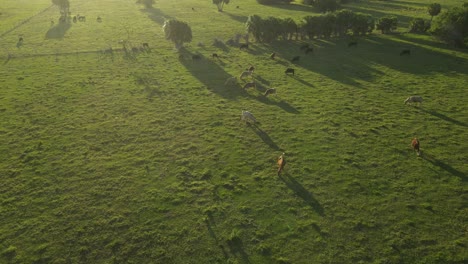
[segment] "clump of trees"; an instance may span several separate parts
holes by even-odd
[[[163,25],[163,32],[164,30],[166,40],[172,41],[174,44],[176,49],[180,49],[183,45],[183,43],[190,42],[191,42],[192,38],[192,31],[190,26],[185,22],[174,19],[169,19],[171,20],[166,20]]]
[[[398,22],[397,17],[393,16],[384,16],[378,20],[376,26],[377,30],[381,30],[382,34],[388,34],[397,29]]]
[[[356,13],[349,10],[342,10],[338,12],[328,13],[317,16],[305,16],[298,24],[292,18],[284,18],[284,19],[272,17],[263,18],[257,15],[253,15],[249,16],[246,25],[247,32],[253,36],[259,42],[270,42],[277,39],[290,40],[294,38],[308,39],[319,38],[329,38],[333,36],[344,36],[350,33],[357,35],[364,35],[372,32],[376,26],[373,17],[370,15],[360,13]]]
[[[468,47],[468,6],[465,4],[460,7],[456,7],[452,8],[436,17],[431,24],[430,32],[435,36],[445,42],[458,47]]]
[[[409,32],[414,33],[425,33],[430,27],[430,22],[425,20],[422,18],[415,18],[411,20],[409,24]]]

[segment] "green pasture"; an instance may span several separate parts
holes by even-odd
[[[313,10],[309,7],[298,4],[263,7],[252,0],[234,0],[220,13],[209,0],[158,0],[152,9],[145,9],[133,0],[71,0],[71,13],[86,16],[86,22],[58,24],[59,11],[48,0],[28,1],[1,0],[0,12],[0,263],[393,263],[465,263],[468,258],[467,174],[468,170],[468,52],[442,44],[429,36],[407,33],[407,23],[413,17],[431,18],[425,12],[429,0],[382,1],[360,0],[345,6],[351,10],[378,15],[395,14],[400,20],[398,34],[383,35],[378,32],[357,39],[358,46],[347,48],[348,39],[317,39],[310,41],[278,41],[266,44],[252,42],[247,52],[231,46],[213,47],[214,38],[224,41],[245,31],[244,23],[249,15],[291,17],[298,21]],[[187,22],[193,30],[193,40],[179,52],[165,39],[161,26],[166,18],[176,18]],[[244,80],[230,88],[224,85],[226,78],[238,75],[250,65],[255,66],[254,79],[258,87],[243,91]],[[250,110],[259,121],[259,125],[247,125],[240,120],[241,110]],[[150,50],[124,53],[120,40],[138,48],[148,42]],[[276,158],[284,152],[287,162],[284,174],[277,176]],[[403,105],[409,95],[421,95],[425,99],[421,105]],[[413,136],[421,140],[422,156],[418,158],[410,146]],[[314,54],[304,55],[299,49],[306,42],[314,46]],[[460,5],[462,1],[441,1],[443,9]],[[277,88],[277,95],[265,97],[262,92],[271,87]],[[286,67],[296,68],[296,76],[284,75]],[[400,56],[400,50],[411,48],[411,56]],[[290,58],[301,54],[299,63],[291,64]],[[203,59],[193,62],[191,54],[199,54]],[[276,61],[268,56],[276,51]],[[19,46],[18,37],[25,38]]]

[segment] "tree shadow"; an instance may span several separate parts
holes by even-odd
[[[271,148],[274,150],[278,151],[282,150],[271,138],[269,135],[256,125],[250,124],[247,125],[263,140],[264,144],[265,143]]]
[[[222,13],[227,15],[232,19],[241,23],[243,23],[247,22],[248,17],[246,16],[238,15],[226,12],[224,12]]]
[[[161,11],[160,9],[152,7],[152,8],[141,9],[140,11],[147,14],[149,18],[158,24],[162,26],[166,20],[174,18],[170,16]]]
[[[433,110],[427,110],[420,107],[416,108],[421,112],[423,112],[431,115],[446,121],[449,122],[453,123],[453,124],[465,127],[468,127],[468,124],[462,122],[452,118]]]
[[[297,181],[291,176],[289,175],[280,175],[279,177],[286,185],[289,189],[290,189],[298,196],[302,199],[310,206],[312,207],[312,209],[322,216],[324,215],[324,210],[323,208],[318,201],[314,198],[312,194],[307,190]]]
[[[422,155],[421,155],[423,159],[440,168],[446,171],[454,176],[461,178],[462,182],[466,182],[468,179],[465,173],[454,168],[448,164],[445,163],[428,154],[422,153]]]
[[[285,9],[290,11],[305,12],[317,12],[317,11],[315,7],[311,5],[293,4],[272,4],[267,6],[269,7],[281,9]]]
[[[396,17],[398,22],[398,27],[408,28],[409,24],[409,22],[414,18],[409,16],[403,15],[396,13],[387,12],[379,11],[380,6],[374,6],[376,7],[369,6],[369,8],[365,8],[365,6],[349,6],[349,5],[345,8],[356,13],[360,13],[369,14],[373,16],[376,19],[386,16],[390,15]],[[402,7],[404,6],[401,6],[397,5],[397,6]],[[369,3],[371,2],[366,2]],[[380,1],[379,4],[381,3]]]
[[[237,237],[236,237],[229,239],[227,242],[230,250],[233,255],[240,255],[240,259],[241,258],[243,263],[247,263],[247,264],[251,263],[249,257],[246,252],[245,252],[243,243],[241,238]]]
[[[211,91],[225,98],[230,99],[234,99],[239,96],[248,95],[243,89],[233,89],[233,87],[226,87],[224,83],[225,83],[227,79],[233,77],[229,74],[218,64],[208,59],[201,54],[196,54],[192,53],[185,48],[181,48],[180,53],[184,58],[179,57],[179,60],[184,67],[196,78],[202,83]],[[198,59],[195,60],[191,59],[194,55],[198,55]]]
[[[212,215],[213,214],[209,214],[207,219],[205,221],[206,226],[210,236],[213,238],[220,249],[223,255],[226,260],[229,259],[229,255],[222,244],[220,242],[218,237],[214,231],[213,229],[213,225],[215,225],[214,219]]]
[[[271,105],[275,105],[279,107],[285,111],[291,113],[295,114],[299,114],[300,112],[295,108],[291,105],[285,101],[281,100],[282,101],[277,101],[271,100],[267,97],[262,94],[253,98],[265,104]]]
[[[60,23],[57,23],[55,26],[50,28],[46,33],[45,38],[48,39],[63,39],[67,31],[71,28],[72,24],[68,21]]]

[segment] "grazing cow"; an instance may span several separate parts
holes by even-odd
[[[196,54],[194,55],[192,55],[192,60],[201,60],[201,56]]]
[[[400,56],[406,55],[410,55],[411,51],[409,49],[405,49],[400,52]]]
[[[23,42],[24,38],[23,40],[23,37],[19,37],[18,43],[19,41],[20,43]]]
[[[237,6],[235,7],[238,9],[241,7]]]
[[[215,58],[219,59],[219,57],[217,53],[213,53],[212,56],[213,60]]]
[[[305,44],[301,46],[300,49],[301,50],[306,50],[310,47],[309,44]]]
[[[300,60],[300,56],[296,56],[294,57],[293,57],[291,61],[292,63],[297,62]]]
[[[96,21],[99,23],[103,22],[102,21],[102,18],[99,16],[98,16]]]
[[[147,43],[142,43],[142,47],[146,49],[149,49],[149,44]]]
[[[285,74],[293,73],[291,74],[294,75],[295,75],[295,70],[292,68],[288,68],[285,70]]]
[[[195,9],[196,8],[192,7],[192,11],[195,11]]]
[[[276,53],[271,53],[270,57],[271,59],[275,59]]]
[[[249,82],[251,83],[246,83],[243,87],[243,89],[251,88],[252,87],[256,87],[256,86],[255,82]]]
[[[252,71],[244,71],[244,73],[243,71],[239,77],[239,79],[243,79],[245,77],[252,76],[253,71],[252,73]]]
[[[348,49],[350,47],[357,46],[358,43],[356,41],[352,41],[348,43]]]
[[[224,85],[227,86],[231,86],[236,83],[237,79],[234,75],[233,77],[229,77],[225,82]]]
[[[305,54],[312,53],[313,53],[314,49],[311,47],[310,47],[305,50]]]
[[[264,96],[267,96],[272,94],[276,94],[276,89],[274,88],[270,88],[265,91]]]
[[[253,114],[247,111],[242,111],[241,118],[241,120],[245,121],[247,123],[251,122],[253,123],[257,123],[257,121],[256,119],[253,115]]]
[[[413,138],[411,144],[411,145],[413,149],[417,154],[417,156],[420,156],[421,154],[420,147],[420,143],[418,139],[419,138]]]
[[[255,67],[253,66],[251,66],[246,70],[249,71],[253,72],[255,69]]]
[[[423,102],[423,98],[420,96],[411,96],[407,98],[404,102],[405,104],[410,103],[421,103]]]
[[[249,44],[245,43],[246,44],[241,44],[240,46],[240,50],[247,49],[249,48]]]
[[[279,177],[284,168],[286,164],[285,156],[284,158],[285,153],[281,153],[283,154],[278,158],[277,162],[278,166],[278,170],[277,173]]]

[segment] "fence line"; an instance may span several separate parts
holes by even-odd
[[[36,17],[41,14],[45,12],[54,6],[55,5],[52,5],[34,15],[30,17],[16,25],[14,27],[7,31],[0,34],[0,38],[1,38],[6,35],[10,33],[23,25],[28,22],[33,18]]]

